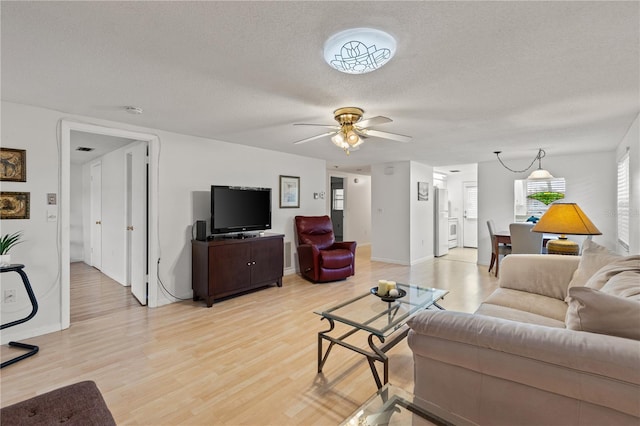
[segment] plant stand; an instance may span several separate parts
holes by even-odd
[[[32,310],[30,314],[24,318],[0,325],[0,330],[14,326],[28,321],[36,315],[38,308],[38,304],[26,273],[23,271],[24,265],[20,264],[10,264],[12,265],[0,267],[0,273],[11,272],[17,272],[21,277],[32,306]],[[28,352],[12,359],[1,363],[0,368],[3,368],[24,359],[35,355],[39,350],[38,346],[17,342],[8,342],[9,346],[17,347],[28,350]]]

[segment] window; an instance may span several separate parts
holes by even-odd
[[[539,218],[547,211],[549,203],[564,198],[566,190],[564,178],[554,178],[552,179],[537,179],[515,180],[514,187],[515,222],[525,222],[531,216]]]
[[[332,209],[335,210],[344,210],[344,189],[333,189],[332,204]]]
[[[617,190],[617,234],[619,244],[627,251],[629,250],[630,224],[630,215],[629,172],[629,153],[628,150],[618,163]]]

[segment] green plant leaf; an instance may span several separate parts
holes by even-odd
[[[555,201],[559,200],[564,198],[564,194],[557,192],[537,192],[526,197],[532,199],[533,199],[548,205]]]
[[[19,231],[12,234],[7,234],[3,235],[0,239],[0,255],[7,255],[11,248],[18,244],[22,242],[21,240],[22,236],[22,231]]]

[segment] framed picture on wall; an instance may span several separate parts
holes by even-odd
[[[428,201],[429,191],[428,182],[418,182],[418,201]]]
[[[288,176],[280,175],[280,208],[300,208],[300,177]]]
[[[30,205],[30,192],[8,192],[2,191],[0,194],[0,219],[29,219]]]
[[[0,181],[26,182],[26,150],[7,148],[0,148]]]

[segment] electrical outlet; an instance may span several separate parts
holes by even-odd
[[[16,293],[15,289],[6,289],[8,290],[4,290],[3,297],[3,303],[15,303],[16,301]]]

